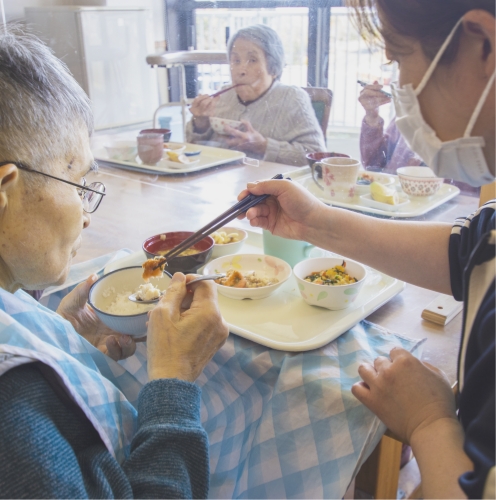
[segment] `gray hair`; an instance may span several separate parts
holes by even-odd
[[[227,49],[228,57],[230,57],[234,42],[239,38],[245,39],[254,43],[264,51],[267,62],[267,71],[277,79],[281,77],[285,63],[284,58],[284,50],[281,39],[275,30],[265,25],[257,24],[239,30],[229,39]]]
[[[93,130],[93,115],[88,97],[74,79],[65,64],[57,58],[44,43],[17,24],[7,24],[6,29],[0,29],[0,161],[22,162],[37,170],[49,171],[54,162],[63,159],[70,160],[81,144],[82,133],[88,133],[88,138]]]

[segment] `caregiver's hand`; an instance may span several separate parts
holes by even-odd
[[[404,349],[394,348],[390,354],[390,359],[378,356],[373,365],[366,363],[360,365],[358,371],[363,381],[353,385],[352,392],[356,397],[379,417],[394,433],[407,442],[411,443],[415,436],[428,433],[429,428],[435,428],[439,425],[458,423],[456,415],[455,400],[452,390],[445,374],[431,365],[420,361]]]
[[[267,180],[247,184],[248,189],[241,192],[238,196],[238,201],[244,198],[250,193],[257,195],[267,194],[271,195],[267,200],[248,210],[246,216],[252,226],[266,229],[279,236],[291,239],[297,239],[314,242],[318,240],[318,233],[326,229],[318,227],[319,223],[324,221],[322,215],[327,207],[302,187],[296,183],[284,180]]]
[[[150,380],[161,378],[175,378],[194,382],[206,365],[217,351],[225,342],[230,332],[220,313],[217,302],[215,283],[204,281],[199,282],[186,288],[186,276],[176,272],[166,292],[157,305],[149,314],[147,342],[148,358],[148,374]]]
[[[267,140],[263,135],[254,129],[250,122],[244,120],[240,120],[244,127],[244,130],[238,130],[228,125],[223,126],[225,130],[230,136],[230,138],[226,140],[227,145],[232,149],[240,150],[244,152],[257,154],[260,155],[264,155],[267,147]]]
[[[76,331],[89,342],[105,354],[115,360],[124,359],[134,354],[136,347],[135,341],[130,336],[117,333],[106,326],[102,323],[92,308],[87,303],[89,291],[91,286],[97,279],[97,275],[91,275],[85,282],[81,283],[73,290],[63,298],[56,312],[71,323]]]

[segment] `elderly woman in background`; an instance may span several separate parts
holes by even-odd
[[[0,360],[0,496],[7,498],[207,498],[209,482],[208,441],[200,422],[200,388],[192,384],[229,333],[219,314],[213,285],[203,281],[189,296],[185,276],[177,273],[161,302],[150,314],[147,336],[149,381],[137,395],[141,384],[115,361],[134,353],[135,345],[130,337],[119,335],[105,327],[87,304],[89,289],[97,276],[91,276],[65,297],[56,313],[45,308],[20,289],[40,289],[65,282],[71,261],[81,244],[81,231],[90,224],[90,214],[96,210],[106,191],[102,182],[86,183],[85,177],[94,167],[89,142],[93,120],[88,98],[63,65],[41,42],[12,25],[0,32]]]
[[[254,25],[240,30],[230,38],[228,45],[228,53],[232,82],[237,87],[215,98],[205,95],[200,95],[194,100],[190,109],[193,116],[187,127],[187,142],[207,141],[220,143],[221,147],[243,151],[255,158],[291,165],[300,166],[307,164],[305,156],[308,152],[325,151],[325,141],[307,93],[299,87],[284,85],[279,81],[283,70],[284,62],[284,51],[281,40],[274,30],[264,25]],[[226,125],[224,134],[217,133],[211,128],[210,117],[219,117],[243,122],[242,128],[238,130]]]

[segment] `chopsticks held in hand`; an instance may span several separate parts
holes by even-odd
[[[250,194],[192,235],[172,249],[160,259],[156,259],[158,264],[153,269],[157,269],[165,264],[169,260],[179,255],[180,253],[189,248],[207,236],[219,229],[245,212],[250,208],[267,199],[270,195],[257,195]],[[283,179],[283,174],[278,174],[271,179]]]
[[[247,84],[239,83],[234,85],[219,91],[215,93],[210,95],[209,97],[214,98],[226,92],[239,86],[245,85]]]

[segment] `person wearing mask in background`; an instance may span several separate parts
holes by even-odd
[[[454,223],[383,220],[325,205],[296,183],[283,180],[270,180],[251,184],[239,196],[269,194],[267,200],[249,210],[246,214],[252,226],[264,228],[281,237],[302,240],[360,262],[415,285],[448,294],[464,302],[464,317],[458,364],[459,396],[456,400],[446,376],[434,367],[417,359],[405,350],[396,348],[387,356],[359,366],[358,373],[363,380],[353,386],[353,394],[379,417],[389,429],[411,445],[420,469],[424,498],[495,498],[495,300],[496,200],[488,202],[471,215],[457,219]],[[399,84],[392,88],[398,126],[408,145],[439,176],[481,186],[495,181],[495,0],[347,0],[354,7],[363,33],[383,37],[388,58],[399,63]]]
[[[412,151],[398,129],[394,119],[389,124],[384,132],[384,120],[379,114],[379,107],[391,102],[391,98],[379,91],[384,87],[376,81],[374,83],[365,87],[360,93],[359,100],[365,111],[360,134],[360,150],[362,163],[365,168],[392,174],[396,174],[398,168],[406,166],[422,166],[426,165],[418,155]],[[445,182],[459,187],[463,194],[478,196],[480,190],[463,182],[446,179]]]
[[[359,96],[359,101],[365,111],[365,115],[362,121],[360,136],[360,149],[362,165],[367,169],[395,174],[397,169],[404,166],[416,166],[423,165],[422,159],[417,156],[408,146],[397,128],[393,119],[384,132],[384,120],[379,114],[379,107],[391,102],[391,98],[379,91],[384,87],[376,81],[362,89]]]
[[[310,152],[325,151],[325,141],[308,94],[300,88],[283,84],[280,81],[284,66],[284,51],[280,37],[273,29],[264,25],[254,25],[239,30],[229,40],[227,50],[230,66],[232,85],[241,85],[214,98],[207,95],[199,95],[193,102],[190,108],[193,118],[187,125],[186,136],[189,143],[208,143],[224,148],[242,151],[253,158],[296,166],[302,166],[308,164],[305,155]],[[211,129],[210,116],[240,121],[244,125],[238,130],[225,124],[225,133],[220,134]]]

